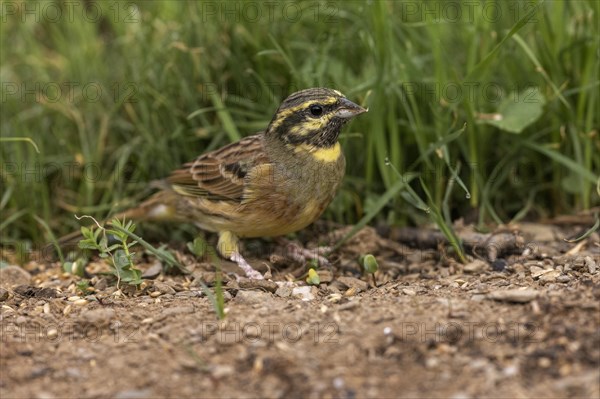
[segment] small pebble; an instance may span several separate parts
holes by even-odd
[[[352,277],[345,276],[337,277],[337,281],[345,286],[349,288],[356,287],[360,293],[361,290],[362,291],[366,291],[368,288],[368,283],[362,280]]]
[[[341,377],[337,377],[333,379],[333,384],[334,388],[339,390],[340,389],[344,388],[345,384],[344,379]]]
[[[175,294],[175,289],[169,285],[165,283],[159,281],[155,281],[154,284],[154,289],[162,294]]]
[[[561,272],[557,270],[552,270],[544,274],[539,277],[539,281],[547,283],[551,282],[555,282],[557,278],[561,275]]]
[[[275,295],[279,297],[288,297],[292,295],[293,288],[289,286],[279,286],[275,292]]]
[[[538,359],[538,365],[543,368],[547,368],[551,366],[552,363],[550,359],[546,357],[542,357]]]
[[[162,271],[162,265],[161,263],[157,261],[150,267],[142,273],[141,278],[144,279],[154,279],[159,276]]]
[[[272,294],[263,291],[249,290],[239,290],[235,298],[235,301],[238,302],[250,304],[266,304],[271,303],[273,299]]]
[[[500,301],[520,303],[526,303],[531,301],[539,296],[539,291],[532,289],[510,289],[506,290],[499,290],[491,292],[487,295],[488,298]]]
[[[304,301],[309,301],[314,299],[314,297],[311,292],[311,287],[309,286],[300,286],[302,287],[297,287],[293,288],[292,292],[292,296],[298,296]]]
[[[463,271],[466,273],[480,273],[486,270],[488,267],[487,263],[481,260],[478,259],[464,266]]]
[[[596,273],[596,263],[590,256],[586,256],[584,260],[590,274],[592,274]]]

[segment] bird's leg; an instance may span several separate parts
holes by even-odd
[[[264,279],[263,275],[259,272],[250,266],[240,253],[234,251],[229,259],[236,262],[240,268],[244,271],[246,275],[249,279],[260,280]]]
[[[278,241],[284,246],[285,250],[285,257],[292,260],[302,263],[306,262],[308,260],[313,260],[317,261],[319,265],[329,265],[329,261],[325,257],[326,254],[331,251],[331,247],[319,247],[312,249],[308,249],[301,246],[295,243],[284,238],[278,238]]]
[[[217,245],[218,252],[225,258],[237,263],[238,267],[242,269],[248,278],[258,280],[264,279],[261,273],[251,267],[242,256],[239,249],[239,240],[234,234],[228,231],[219,232],[219,239]]]

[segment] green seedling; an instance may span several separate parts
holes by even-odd
[[[86,279],[82,279],[75,284],[78,291],[79,290],[83,296],[88,295],[91,293],[89,289],[90,287],[89,282],[90,281]]]
[[[76,276],[83,277],[85,270],[85,265],[87,264],[87,260],[83,258],[78,258],[73,261],[66,261],[62,263],[62,268],[65,273],[71,274]]]
[[[121,281],[134,285],[138,285],[142,283],[141,275],[141,271],[134,266],[133,259],[135,253],[130,251],[130,248],[137,244],[137,241],[128,242],[129,235],[125,231],[133,233],[135,226],[132,221],[121,221],[114,219],[111,223],[114,228],[107,229],[99,225],[94,219],[98,227],[95,231],[85,226],[81,227],[81,232],[84,238],[79,243],[80,249],[88,249],[97,250],[101,258],[110,260],[109,264],[113,267],[111,271],[117,278],[117,285],[119,288]],[[109,246],[107,235],[113,235],[118,242]]]
[[[308,275],[306,279],[306,282],[310,285],[319,285],[320,283],[320,278],[318,274],[313,267],[308,270]]]
[[[364,271],[372,276],[374,286],[377,287],[375,275],[379,268],[376,258],[371,254],[366,254],[359,259],[359,263],[360,263]]]
[[[201,259],[207,254],[208,250],[208,246],[206,242],[202,237],[198,236],[192,241],[194,242],[189,242],[187,243],[187,247],[193,255],[194,254],[197,258]]]

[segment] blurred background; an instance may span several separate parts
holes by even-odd
[[[598,206],[600,162],[599,115],[599,35],[598,1],[487,1],[483,2],[357,1],[308,1],[297,2],[73,1],[0,1],[1,157],[0,240],[36,244],[79,228],[74,215],[88,214],[100,219],[135,203],[150,193],[147,185],[203,152],[264,129],[281,101],[294,90],[317,86],[333,87],[371,111],[347,126],[341,139],[349,165],[343,187],[324,218],[349,225],[365,217],[374,225],[452,225],[459,217],[483,230],[495,224],[581,212]]]

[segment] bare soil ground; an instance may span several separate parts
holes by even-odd
[[[502,248],[495,262],[473,259],[466,265],[453,261],[442,246],[436,249],[414,249],[398,243],[394,229],[379,233],[365,228],[332,257],[332,267],[320,269],[321,285],[305,288],[302,295],[293,295],[292,288],[273,284],[260,287],[230,278],[225,287],[227,317],[220,322],[198,281],[213,282],[214,266],[196,261],[182,250],[181,258],[191,270],[191,275],[166,275],[157,271],[154,259],[144,257],[141,265],[154,280],[146,280],[140,289],[119,289],[99,272],[107,268],[98,261],[88,267],[94,292],[84,297],[76,288],[77,277],[63,274],[58,263],[30,262],[23,271],[10,267],[2,269],[0,297],[1,354],[0,397],[9,398],[115,397],[120,398],[165,397],[329,397],[333,398],[430,397],[457,398],[497,397],[600,397],[600,241],[597,233],[578,243],[566,243],[563,238],[579,235],[581,227],[523,224],[509,231],[522,238],[516,248]],[[288,264],[275,256],[272,281],[295,281],[295,287],[304,286],[305,267]],[[357,256],[372,252],[380,262],[376,288],[370,277],[362,275]],[[343,229],[326,238],[314,232],[301,241],[309,245],[343,236]],[[250,262],[265,272],[268,256]],[[227,263],[224,270],[235,271],[235,266]]]

